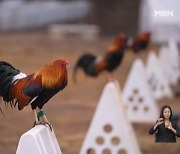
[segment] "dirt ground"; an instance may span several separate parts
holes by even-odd
[[[78,75],[78,82],[76,83],[72,82],[72,73],[73,67],[77,59],[82,53],[91,52],[97,55],[102,55],[108,45],[112,42],[112,38],[100,38],[93,40],[89,40],[74,36],[66,38],[55,38],[46,33],[30,33],[8,34],[0,34],[0,60],[9,62],[18,69],[27,74],[32,73],[41,67],[57,58],[62,57],[66,58],[70,63],[71,66],[68,68],[69,74],[69,84],[66,89],[55,96],[45,105],[44,109],[47,117],[54,129],[55,133],[63,154],[78,154],[88,129],[90,123],[93,116],[103,88],[107,82],[105,73],[100,75],[98,78],[91,78],[87,77],[80,71]],[[0,115],[0,154],[15,154],[19,140],[21,135],[32,127],[34,119],[30,106],[28,106],[22,111],[18,111],[17,109],[5,108],[4,104],[2,101],[1,106],[6,116]],[[177,139],[177,143],[171,144],[158,144],[154,143],[154,136],[149,136],[148,131],[152,124],[138,124],[133,123],[133,127],[142,152],[144,154],[178,154],[180,150],[180,139]],[[135,58],[139,57],[146,61],[147,53],[143,53],[139,55],[136,55],[131,52],[127,52],[121,66],[115,71],[114,76],[119,82],[122,90],[127,78],[131,65]],[[164,104],[168,104],[172,107],[174,111],[180,113],[180,99],[174,98],[170,99],[164,98],[157,103],[160,108]],[[158,47],[152,45],[149,47],[158,50]]]

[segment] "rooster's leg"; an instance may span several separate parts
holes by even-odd
[[[40,124],[40,123],[37,116],[36,109],[33,109],[33,113],[35,118],[34,126],[38,124]]]
[[[39,110],[38,114],[39,112],[41,119],[42,117],[43,123],[43,124],[47,124],[50,128],[52,132],[52,127],[50,123],[48,121],[45,115],[43,110],[41,109],[39,109]]]
[[[112,73],[108,73],[107,76],[107,78],[109,82],[114,81],[114,78]]]
[[[47,123],[49,123],[45,115],[42,116],[44,117],[42,117],[44,122]]]

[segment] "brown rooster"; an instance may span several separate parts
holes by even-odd
[[[62,59],[59,59],[45,66],[34,73],[30,75],[26,76],[26,75],[15,68],[10,64],[6,62],[2,61],[0,61],[0,95],[3,99],[4,102],[11,105],[11,107],[16,107],[14,106],[18,105],[18,109],[21,110],[26,106],[30,104],[35,116],[35,125],[41,123],[40,120],[41,117],[43,121],[43,124],[48,124],[50,127],[50,125],[42,109],[45,103],[46,103],[56,94],[67,86],[68,81],[67,70],[66,66],[68,65],[68,62]],[[37,115],[36,108],[40,109]]]
[[[150,32],[142,32],[144,33],[140,33],[133,41],[133,39],[129,39],[128,44],[127,42],[127,47],[133,50],[133,52],[138,53],[143,50],[147,48],[150,42]]]
[[[118,64],[119,66],[124,56],[124,50],[126,46],[127,38],[125,34],[121,33],[119,34],[118,34],[115,40],[111,45],[104,56],[100,57],[97,57],[91,54],[85,54],[80,57],[77,62],[74,68],[73,77],[74,81],[76,81],[76,75],[77,71],[79,68],[83,70],[87,76],[95,77],[98,76],[101,72],[106,70],[107,71],[109,72],[108,77],[109,80],[112,80],[112,71],[117,68]]]

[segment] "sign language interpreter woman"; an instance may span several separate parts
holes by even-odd
[[[172,115],[172,110],[170,106],[166,105],[162,106],[160,113],[160,118],[156,121],[155,125],[151,128],[150,127],[149,134],[151,134],[151,135],[155,133],[155,141],[158,142],[176,142],[176,137],[180,137],[180,130],[176,120],[173,120]]]

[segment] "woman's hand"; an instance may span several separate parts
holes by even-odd
[[[172,123],[170,121],[167,126],[166,124],[165,127],[167,128],[176,134],[176,130],[172,127]]]
[[[173,127],[172,126],[171,122],[168,122],[168,124],[165,123],[165,127],[171,130],[172,130]]]
[[[160,118],[156,121],[158,122],[154,125],[153,129],[155,130],[158,126],[164,122],[164,119],[162,118]]]
[[[157,123],[156,123],[158,126],[164,122],[164,119],[163,118],[159,118],[157,121]]]

